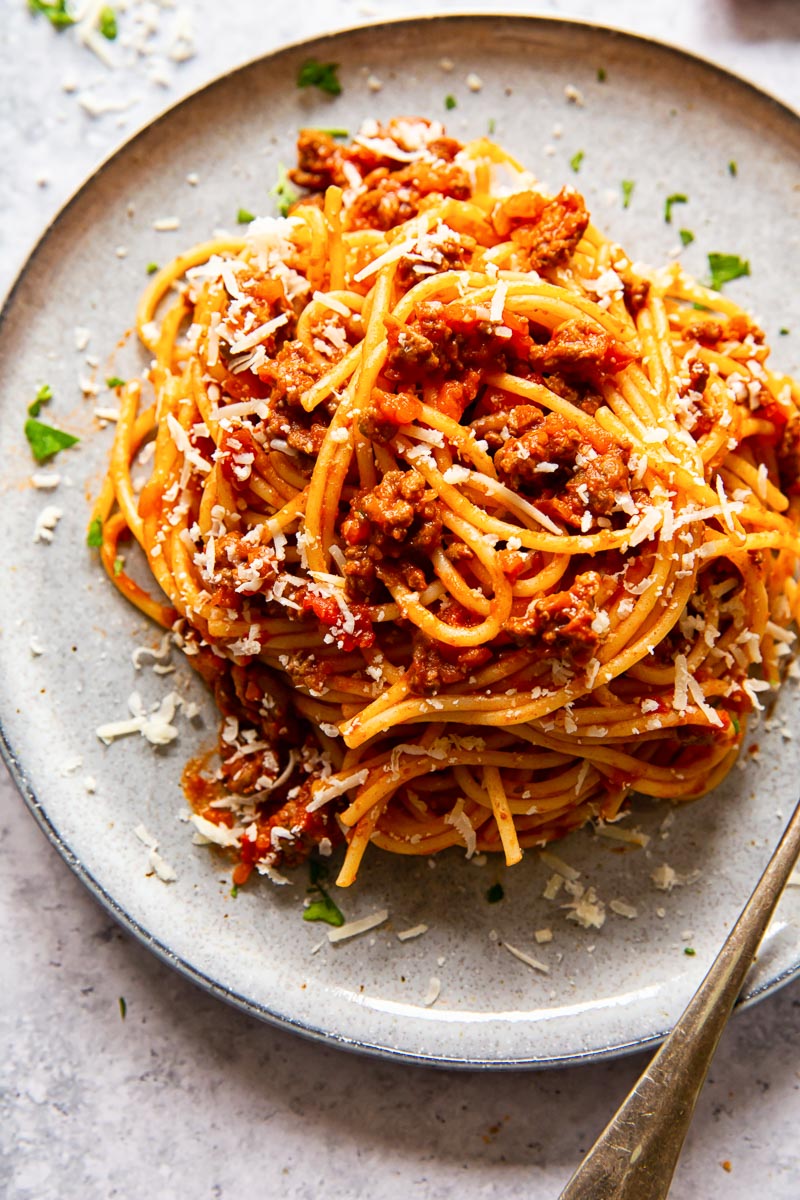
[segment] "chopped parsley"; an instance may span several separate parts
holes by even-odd
[[[786,336],[790,334],[790,329],[786,327],[781,327],[778,332],[782,336]]]
[[[666,223],[671,223],[672,219],[672,210],[675,204],[684,204],[688,202],[688,198],[685,194],[675,193],[668,196],[665,201],[664,218]]]
[[[738,173],[738,168],[736,160],[729,161],[727,166],[728,172],[732,177],[736,177]]]
[[[494,904],[504,899],[504,890],[501,884],[497,882],[488,889],[486,893],[486,898],[489,904]]]
[[[149,275],[155,274],[159,269],[159,265],[154,262],[149,262],[146,267],[146,273]]]
[[[310,887],[306,890],[311,898],[303,912],[303,920],[308,921],[322,921],[330,925],[338,927],[344,924],[344,915],[331,898],[323,886],[321,881],[326,880],[328,875],[327,867],[317,860],[311,859],[309,865]]]
[[[240,207],[237,212],[237,223],[242,224],[248,224],[255,220],[254,214],[248,210]]]
[[[725,283],[750,274],[750,262],[742,259],[737,255],[714,253],[709,253],[707,257],[710,271],[710,286],[713,290],[720,291]]]
[[[60,29],[70,26],[75,23],[75,18],[67,11],[66,0],[54,0],[54,2],[46,2],[46,0],[28,0],[29,10],[34,13],[40,13],[46,16],[54,27]]]
[[[692,957],[696,955],[696,950],[692,947],[686,946],[683,951],[686,956]]]
[[[450,111],[457,107],[457,101],[455,96],[451,94],[447,94],[444,99],[444,105],[446,110]]]
[[[238,885],[235,882],[230,889],[230,896],[234,899],[238,897],[239,889]]]
[[[118,577],[124,570],[124,557],[118,556],[114,558],[113,567],[113,573],[114,577]]]
[[[124,997],[119,997],[118,1002],[121,1019],[125,1020],[127,1012],[127,1006],[126,1001]]]
[[[623,201],[623,208],[626,209],[629,207],[635,187],[635,182],[631,180],[621,180],[621,189]]]
[[[318,131],[333,138],[348,138],[350,134],[347,128],[332,127],[334,128],[322,128]]]
[[[603,83],[607,81],[607,73],[604,67],[599,67],[597,70],[597,82]]]
[[[103,538],[103,528],[102,523],[99,518],[94,518],[90,524],[87,533],[86,543],[88,547],[94,548],[98,548],[102,546]]]
[[[287,168],[283,164],[279,164],[277,182],[270,190],[269,194],[276,198],[279,213],[283,216],[287,215],[292,204],[299,198],[299,194],[294,188],[289,180]]]
[[[62,450],[76,444],[81,439],[69,433],[55,427],[49,426],[33,418],[29,418],[25,423],[24,431],[33,455],[37,462],[46,462]]]
[[[126,382],[125,380],[117,376],[111,376],[106,378],[106,386],[109,388],[116,388],[124,386]]]
[[[118,28],[116,14],[112,7],[107,5],[101,9],[98,18],[98,28],[103,37],[110,41],[114,41],[118,33]]]
[[[496,122],[495,118],[490,118],[488,122],[487,128],[489,136],[494,136],[496,129]]]
[[[331,96],[338,96],[343,91],[337,75],[339,63],[323,63],[313,57],[304,61],[299,70],[297,77],[297,84],[298,88],[314,87]]]
[[[569,161],[569,164],[574,173],[578,173],[585,156],[585,152],[582,150],[578,150]]]
[[[739,735],[740,729],[740,724],[739,720],[735,716],[731,716],[731,722],[733,726],[735,733]]]
[[[38,390],[34,401],[28,407],[28,414],[32,417],[38,417],[41,410],[42,405],[49,402],[53,396],[52,389],[49,384],[44,384]]]
[[[689,246],[695,239],[694,233],[687,229],[683,228],[679,230],[679,234],[681,242],[684,247]]]

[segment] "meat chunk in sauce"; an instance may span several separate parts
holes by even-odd
[[[531,270],[539,271],[561,265],[570,258],[587,229],[590,218],[582,197],[576,192],[562,189],[557,196],[549,200],[537,193],[531,192],[518,193],[499,203],[492,212],[492,223],[500,236],[509,238],[519,249],[527,267]]]
[[[538,645],[567,665],[579,669],[584,669],[595,656],[601,634],[593,627],[597,614],[596,606],[603,580],[597,571],[589,571],[577,576],[570,589],[532,601],[524,615],[509,618],[505,629],[512,637],[524,644]]]

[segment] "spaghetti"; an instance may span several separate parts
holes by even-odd
[[[746,718],[789,659],[798,609],[800,388],[767,368],[763,333],[735,303],[690,279],[677,264],[657,271],[639,267],[591,225],[582,197],[569,188],[549,197],[510,155],[484,138],[462,147],[435,123],[415,119],[367,124],[349,147],[318,131],[302,131],[294,180],[307,191],[284,218],[254,220],[243,237],[212,240],[179,257],[155,276],[138,307],[137,331],[155,360],[141,380],[126,384],[108,476],[92,516],[103,522],[102,560],[121,593],[169,630],[210,685],[222,714],[218,770],[189,770],[185,779],[199,831],[235,854],[237,884],[254,869],[280,881],[279,868],[346,840],[338,884],[352,884],[368,843],[402,855],[430,855],[450,846],[503,853],[508,863],[594,818],[616,819],[632,792],[682,801],[703,795],[726,775],[741,745]],[[130,532],[140,545],[166,601],[149,596],[115,566],[118,540]],[[152,476],[137,496],[130,465],[152,440]]]

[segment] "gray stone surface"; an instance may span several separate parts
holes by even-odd
[[[19,1200],[126,1198],[371,1196],[553,1197],[642,1066],[642,1058],[539,1074],[468,1074],[407,1068],[349,1056],[260,1025],[199,992],[119,932],[47,845],[4,774],[0,781],[0,1046],[0,1195]],[[59,35],[16,0],[4,0],[0,77],[0,290],[11,281],[31,243],[73,188],[120,140],[171,101],[226,68],[288,40],[361,21],[403,14],[493,7],[466,4],[311,2],[298,6],[198,0],[188,8],[197,54],[180,64],[169,58],[180,10],[149,6],[161,19],[150,39],[162,52],[154,60],[116,46],[117,56],[136,60],[111,73],[69,31]],[[794,984],[734,1020],[724,1038],[702,1098],[672,1192],[675,1199],[797,1197],[800,1163],[796,1135],[800,1107],[800,985]],[[800,100],[800,10],[789,0],[754,4],[731,0],[524,4],[506,0],[501,10],[571,15],[613,23],[676,42],[731,67],[795,104]],[[78,102],[86,92],[95,97],[137,102],[128,109],[91,118]],[[129,30],[149,7],[130,3],[119,24]],[[149,81],[153,71],[171,84]]]

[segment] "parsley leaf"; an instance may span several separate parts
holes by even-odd
[[[153,262],[149,262],[146,267],[146,273],[149,275],[155,274],[159,269],[158,263]]]
[[[692,957],[696,955],[696,950],[692,947],[688,946],[684,948],[684,954],[687,956]]]
[[[103,37],[110,41],[116,40],[118,29],[116,15],[114,9],[110,6],[104,6],[101,10],[98,17],[98,28]]]
[[[309,859],[309,866],[310,887],[306,890],[313,897],[303,912],[303,920],[308,921],[322,921],[333,926],[338,927],[344,924],[344,916],[322,885],[321,881],[327,880],[329,870],[325,864],[316,859]]]
[[[125,1020],[127,1011],[127,1006],[126,1001],[124,997],[119,997],[118,1000],[120,1015],[122,1020]]]
[[[455,96],[451,94],[447,94],[444,99],[444,105],[446,110],[450,111],[457,107],[457,101]]]
[[[674,205],[679,204],[684,204],[688,202],[688,198],[685,194],[674,193],[667,197],[665,201],[664,219],[666,223],[671,223],[672,219],[672,210]]]
[[[635,186],[635,182],[631,180],[621,180],[621,188],[623,200],[623,208],[626,209],[629,207],[633,194]]]
[[[569,164],[574,173],[578,173],[585,156],[585,152],[582,150],[578,150],[569,161]]]
[[[65,431],[45,424],[33,418],[29,418],[25,423],[24,431],[33,455],[37,462],[44,462],[55,456],[60,451],[77,443],[81,439]]]
[[[116,388],[124,386],[126,382],[125,380],[117,376],[111,376],[106,378],[106,386],[109,388]]]
[[[234,899],[238,897],[239,889],[238,885],[235,882],[230,889],[230,896]]]
[[[46,16],[55,28],[62,29],[75,23],[75,18],[67,11],[66,0],[56,0],[50,4],[44,0],[28,0],[29,10],[33,13],[40,13]]]
[[[102,523],[99,518],[94,518],[91,522],[88,528],[86,542],[87,546],[93,548],[98,548],[102,546],[103,538],[103,530]]]
[[[499,902],[504,898],[504,890],[501,884],[497,882],[488,889],[486,893],[486,898],[489,903],[492,904]]]
[[[685,247],[691,244],[695,239],[694,233],[687,229],[683,228],[679,230],[679,234],[682,245]]]
[[[347,138],[350,136],[348,128],[332,127],[334,128],[320,128],[319,132],[327,135],[333,138]]]
[[[496,129],[496,122],[495,118],[490,118],[488,122],[488,128],[487,126],[489,136],[494,136]]]
[[[606,82],[607,78],[607,73],[605,68],[599,67],[597,70],[597,78],[598,82],[602,83]]]
[[[313,86],[331,96],[337,96],[341,94],[342,88],[336,73],[340,64],[334,63],[323,63],[314,58],[309,58],[301,65],[297,77],[297,87],[302,88]]]
[[[28,414],[32,417],[38,417],[41,410],[42,405],[50,401],[53,396],[52,389],[49,384],[44,384],[38,390],[34,401],[28,407]]]
[[[118,577],[124,570],[124,558],[118,556],[114,558],[113,567],[113,573],[114,577]]]
[[[255,215],[245,208],[239,208],[237,212],[237,223],[242,224],[248,224],[254,220],[255,220]]]
[[[299,198],[299,194],[294,188],[289,180],[287,168],[283,164],[279,164],[277,182],[268,193],[276,198],[279,213],[283,216],[287,215],[292,204]]]
[[[720,291],[725,283],[750,274],[750,262],[742,259],[737,255],[714,253],[709,253],[707,257],[711,276],[710,287],[716,291]]]
[[[727,168],[729,173],[732,177],[736,177],[738,173],[738,168],[736,160],[730,160]]]
[[[780,336],[785,336],[789,335],[790,331],[788,327],[781,327],[778,332]]]
[[[303,920],[308,921],[322,921],[334,927],[339,927],[344,924],[344,915],[327,893],[319,888],[319,897],[311,902],[303,911]]]

